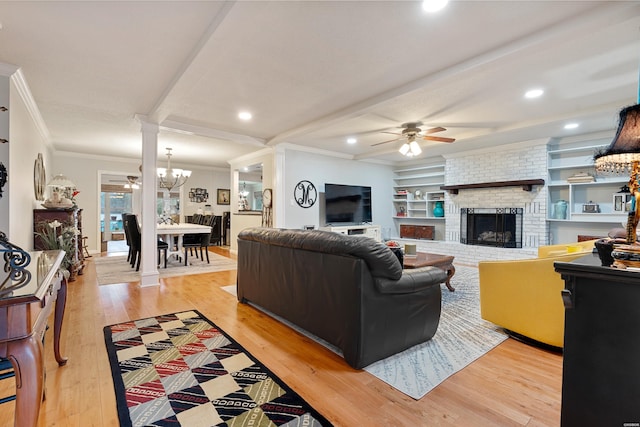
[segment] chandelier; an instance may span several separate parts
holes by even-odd
[[[159,187],[167,189],[168,191],[181,186],[187,181],[191,174],[191,171],[171,167],[171,148],[167,148],[167,168],[157,168],[157,175],[159,179]]]
[[[246,182],[243,182],[243,184],[242,191],[239,192],[240,196],[245,197],[247,197],[249,193],[246,189]]]
[[[422,151],[419,145],[415,140],[415,135],[409,135],[407,141],[403,144],[399,150],[400,154],[410,157],[419,155]]]

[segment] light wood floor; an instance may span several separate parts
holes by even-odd
[[[417,402],[365,372],[354,370],[335,354],[248,306],[241,304],[219,287],[235,283],[235,271],[204,274],[164,279],[159,287],[141,288],[135,283],[97,286],[93,257],[89,259],[85,274],[70,284],[62,340],[63,353],[70,358],[67,366],[57,367],[51,346],[52,332],[48,332],[46,351],[46,398],[41,410],[39,426],[64,426],[77,427],[118,425],[113,385],[102,330],[107,325],[160,314],[192,309],[198,310],[232,336],[337,426],[558,426],[560,422],[562,356],[509,339],[480,359],[451,377]],[[12,425],[14,403],[0,405],[0,426]],[[216,247],[216,252],[229,256],[225,249]]]

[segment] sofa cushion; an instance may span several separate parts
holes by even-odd
[[[371,238],[364,236],[349,236],[338,233],[320,230],[308,230],[261,228],[256,227],[243,230],[238,234],[238,239],[254,241],[273,245],[326,253],[355,257],[363,259],[367,265],[372,276],[396,280],[400,279],[402,275],[402,266],[397,258],[387,246]]]

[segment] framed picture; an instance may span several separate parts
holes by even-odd
[[[217,189],[217,204],[220,205],[230,205],[230,189]]]
[[[633,199],[631,194],[621,193],[617,193],[613,195],[613,211],[614,213],[618,212],[621,213],[629,212],[630,206],[629,202]]]
[[[192,188],[189,192],[189,197],[191,202],[200,203],[204,203],[208,201],[208,197],[209,197],[207,190],[203,188]]]

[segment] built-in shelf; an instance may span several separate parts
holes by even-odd
[[[458,191],[462,189],[476,189],[483,188],[506,187],[520,186],[525,191],[532,191],[532,187],[535,185],[544,185],[544,179],[533,179],[531,180],[523,180],[503,181],[497,182],[475,183],[471,184],[449,185],[445,185],[440,187],[441,190],[445,190],[452,194],[458,194]]]

